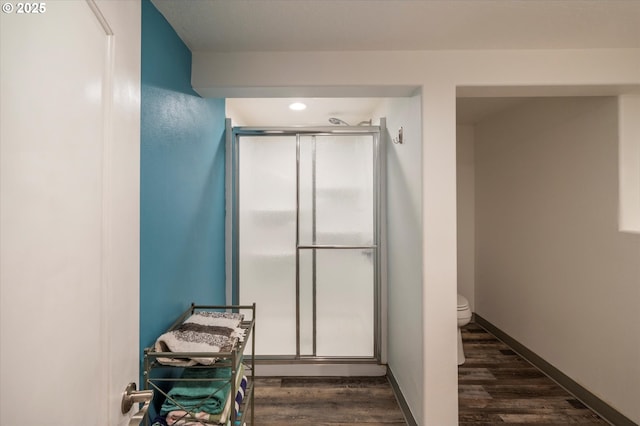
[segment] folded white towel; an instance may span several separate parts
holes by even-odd
[[[196,312],[175,329],[161,335],[156,341],[154,346],[155,352],[186,352],[190,353],[201,352],[205,353],[224,352],[232,352],[238,340],[242,341],[244,337],[244,331],[240,326],[243,318],[242,314],[221,312],[204,312]],[[189,356],[188,358],[162,357],[157,358],[159,362],[166,365],[191,366],[196,364],[211,365],[216,361],[216,357]]]

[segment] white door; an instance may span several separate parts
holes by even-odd
[[[121,394],[128,382],[138,380],[139,266],[139,138],[140,56],[140,2],[124,2],[61,0],[35,3],[2,2],[0,25],[0,136],[0,425],[125,425],[130,414],[120,414]]]

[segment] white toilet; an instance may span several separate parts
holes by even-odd
[[[470,322],[472,315],[469,305],[468,301],[463,295],[457,294],[457,306],[458,340],[458,365],[462,365],[465,361],[465,357],[463,347],[460,327],[464,326]]]

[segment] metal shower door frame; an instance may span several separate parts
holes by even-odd
[[[236,303],[240,301],[240,254],[239,239],[240,225],[239,216],[240,210],[239,201],[240,139],[244,136],[296,136],[296,284],[296,356],[257,356],[258,359],[279,360],[293,362],[333,363],[338,362],[380,362],[382,358],[382,279],[381,275],[382,255],[381,245],[382,225],[381,221],[382,203],[381,139],[386,130],[383,119],[380,126],[300,127],[233,127],[227,126],[227,131],[232,130],[231,145],[231,159],[233,171],[230,177],[232,181],[231,187],[232,197],[233,210],[232,217],[232,260],[231,299]],[[300,152],[301,136],[353,136],[355,135],[372,135],[373,142],[373,243],[369,245],[349,245],[315,244],[315,193],[312,195],[313,205],[313,236],[312,244],[300,244]],[[374,251],[373,282],[374,287],[373,314],[374,319],[373,330],[373,357],[316,357],[316,286],[315,261],[316,251],[326,249],[365,249]],[[300,250],[313,250],[313,276],[312,280],[313,320],[313,355],[302,355],[300,345]],[[311,174],[315,181],[315,170]],[[315,159],[312,164],[315,169]]]

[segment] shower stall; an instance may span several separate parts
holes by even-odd
[[[256,355],[262,359],[291,362],[379,362],[381,358],[381,217],[380,126],[341,126],[310,128],[270,128],[236,127],[231,131],[232,196],[227,199],[232,201],[232,301],[242,304],[256,302]]]

